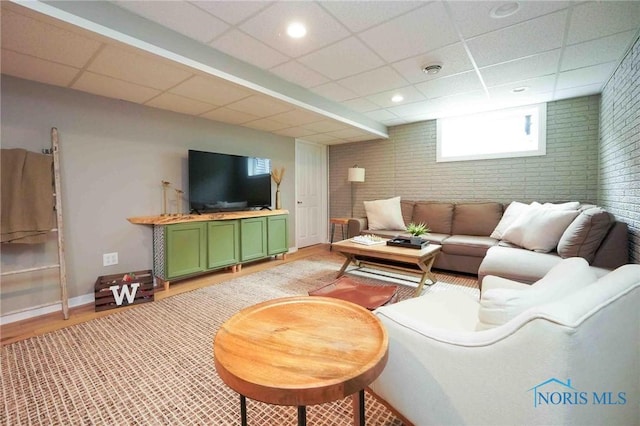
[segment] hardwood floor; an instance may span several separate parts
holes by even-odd
[[[69,309],[70,315],[68,320],[64,320],[61,311],[4,325],[0,327],[1,344],[5,345],[81,323],[97,318],[109,315],[124,309],[136,309],[136,306],[126,307],[113,310],[95,312],[93,303]],[[330,254],[328,243],[302,248],[294,253],[288,254],[284,260],[267,260],[244,265],[238,273],[225,270],[199,277],[174,283],[172,283],[168,291],[158,291],[155,295],[155,300],[159,300],[196,289],[216,284],[237,277],[272,268],[276,266],[318,254]],[[337,258],[341,256],[334,254]]]

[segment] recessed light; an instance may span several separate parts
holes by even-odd
[[[298,22],[294,22],[290,24],[289,24],[287,28],[287,33],[290,37],[295,38],[301,38],[305,36],[307,32],[306,28],[302,23]]]
[[[524,86],[521,87],[517,87],[512,89],[511,92],[514,93],[521,93],[526,91],[530,89],[528,88],[530,87]]]
[[[520,2],[507,2],[497,6],[493,7],[490,12],[490,16],[495,19],[499,19],[507,17],[512,15],[516,13],[520,8]]]
[[[404,98],[401,94],[395,94],[391,99],[392,102],[397,103],[401,102],[405,99]]]
[[[437,74],[442,68],[443,67],[439,64],[431,64],[422,68],[422,71],[426,74],[430,75]]]

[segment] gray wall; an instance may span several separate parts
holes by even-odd
[[[69,297],[93,294],[93,284],[98,276],[152,268],[152,232],[149,226],[129,224],[127,217],[161,214],[162,206],[161,180],[169,180],[174,187],[185,190],[182,212],[188,211],[187,149],[195,149],[272,158],[273,167],[286,167],[288,177],[282,185],[283,208],[290,210],[290,245],[294,245],[295,231],[294,203],[295,143],[293,139],[97,96],[62,88],[2,76],[1,111],[2,148],[23,148],[39,152],[43,148],[50,147],[50,128],[57,127],[60,133],[63,205]],[[56,270],[3,278],[0,292],[2,314],[59,301],[59,287]],[[54,237],[46,245],[2,245],[2,270],[8,270],[35,266],[56,261],[56,242]],[[119,252],[119,265],[102,267],[102,253]],[[171,202],[170,211],[176,212],[176,203]]]
[[[597,198],[597,172],[599,95],[547,103],[547,156],[436,163],[436,121],[432,120],[389,128],[390,139],[330,146],[330,213],[332,217],[350,216],[350,185],[347,181],[347,169],[355,164],[366,169],[365,183],[353,183],[355,203],[354,216],[364,216],[363,201],[400,195],[403,199],[453,201],[548,201],[577,200],[585,202],[595,202]]]
[[[631,262],[640,263],[640,91],[640,39],[637,39],[634,45],[603,90],[601,101],[600,146],[599,191],[598,202],[622,220],[628,223],[630,230],[630,248]]]

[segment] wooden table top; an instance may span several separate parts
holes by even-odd
[[[338,400],[364,389],[382,372],[388,357],[388,337],[386,331],[377,317],[367,310],[357,305],[334,298],[303,296],[297,296],[268,301],[247,308],[234,315],[221,326],[214,340],[214,355],[216,370],[224,382],[235,391],[251,399],[278,405],[312,405]]]
[[[395,246],[389,246],[385,244],[369,245],[359,244],[349,240],[344,240],[332,244],[332,250],[342,253],[348,253],[356,255],[367,256],[412,263],[424,259],[437,253],[441,250],[441,245],[430,243],[426,247],[419,249]]]

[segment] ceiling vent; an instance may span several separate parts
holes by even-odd
[[[438,64],[431,64],[433,65],[428,65],[423,68],[422,70],[424,73],[429,75],[436,74],[442,69],[442,66]]]

